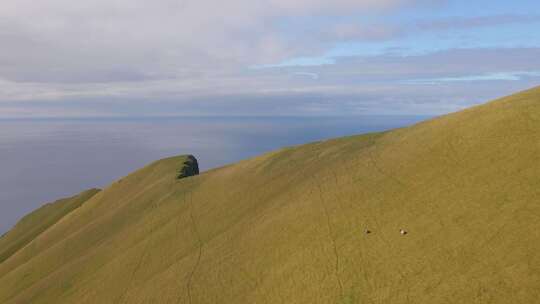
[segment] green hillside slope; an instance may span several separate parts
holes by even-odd
[[[107,187],[0,264],[0,303],[416,303],[537,303],[540,296],[540,87],[477,107],[393,131],[337,139],[284,149],[191,177],[178,179],[178,172],[187,160],[185,155],[155,162]],[[402,236],[400,228],[409,232]]]
[[[91,189],[69,198],[61,199],[53,203],[47,204],[24,217],[7,233],[0,238],[0,264],[20,249],[29,243],[48,228],[53,225],[69,213],[78,208],[86,201],[100,191],[99,189]]]

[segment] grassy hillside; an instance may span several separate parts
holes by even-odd
[[[26,246],[0,264],[0,303],[420,303],[536,303],[540,297],[540,139],[540,87],[477,107],[397,130],[338,139],[287,148],[188,178],[177,179],[178,171],[188,158],[182,156],[160,160],[112,184],[35,238]],[[409,234],[401,235],[399,229],[406,229]]]
[[[86,201],[100,191],[99,189],[90,189],[72,197],[58,200],[57,202],[47,204],[24,217],[7,233],[0,238],[0,264],[13,254],[29,243],[48,228],[56,223],[62,218],[74,210],[78,208]]]

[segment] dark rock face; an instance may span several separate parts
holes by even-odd
[[[179,179],[192,176],[200,174],[199,173],[199,169],[197,159],[192,155],[188,155],[186,160],[181,167],[178,172],[177,179]]]

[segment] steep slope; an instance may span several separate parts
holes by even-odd
[[[10,231],[0,238],[0,264],[16,252],[29,243],[48,228],[60,220],[60,219],[79,207],[93,196],[101,190],[98,189],[90,189],[72,197],[58,200],[52,203],[47,204],[21,219]]]
[[[393,131],[337,139],[284,149],[188,178],[177,179],[178,171],[188,158],[181,156],[158,161],[112,184],[48,229],[0,265],[0,303],[438,303],[536,303],[540,294],[540,87],[477,107]],[[401,228],[408,230],[406,236],[399,233]]]

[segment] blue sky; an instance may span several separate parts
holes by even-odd
[[[338,41],[317,56],[307,57],[288,58],[282,62],[272,64],[268,66],[281,66],[330,64],[335,62],[335,57],[346,56],[371,56],[392,53],[403,56],[427,53],[456,48],[507,48],[538,47],[540,43],[538,31],[540,27],[540,3],[532,1],[511,2],[481,1],[449,1],[444,5],[437,7],[415,7],[382,16],[364,15],[356,15],[321,17],[317,20],[307,17],[302,20],[283,20],[283,27],[292,27],[300,31],[311,28],[326,27],[336,23],[345,22],[353,24],[361,23],[374,27],[384,27],[393,30],[395,37],[366,40],[358,40]]]
[[[37,3],[28,0],[7,0],[0,9],[0,113],[0,118],[19,117],[171,116],[212,115],[246,116],[411,114],[428,115],[446,113],[540,84],[540,4],[534,1],[370,0],[298,0],[293,2],[284,0],[232,0],[225,3],[206,0],[193,1],[159,0],[150,2],[141,0],[91,1],[46,0]]]

